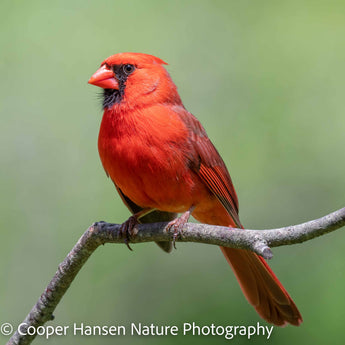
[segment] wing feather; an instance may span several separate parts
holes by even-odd
[[[190,144],[193,148],[192,163],[192,167],[210,190],[218,199],[231,216],[238,227],[242,227],[238,214],[238,200],[231,178],[223,160],[214,146],[208,137],[206,132],[197,118],[187,111],[184,107],[178,106],[175,110],[180,116],[186,125],[190,133]]]

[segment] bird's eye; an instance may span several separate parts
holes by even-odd
[[[134,66],[130,64],[125,64],[127,65],[123,65],[123,69],[124,73],[128,75],[132,73],[135,69],[135,67]]]

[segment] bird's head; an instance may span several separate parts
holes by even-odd
[[[151,55],[139,53],[121,53],[110,56],[102,62],[101,66],[92,76],[88,82],[93,85],[98,86],[104,89],[104,93],[103,108],[110,108],[114,106],[138,107],[153,103],[167,103],[180,104],[181,102],[177,89],[166,70],[162,65],[167,65],[164,61]]]

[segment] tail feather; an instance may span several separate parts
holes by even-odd
[[[232,268],[239,282],[241,288],[245,296],[251,305],[253,305],[259,315],[267,321],[278,326],[284,326],[289,323],[296,326],[300,325],[302,321],[302,317],[293,301],[274,273],[268,265],[265,260],[254,253],[246,250],[220,247],[225,257]]]

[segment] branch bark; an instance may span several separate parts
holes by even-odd
[[[271,247],[301,243],[343,227],[345,223],[345,207],[321,218],[297,225],[267,230],[251,230],[231,229],[224,227],[202,224],[187,223],[184,227],[181,236],[175,241],[180,242],[195,242],[251,250],[267,259],[272,258]],[[37,302],[22,323],[21,333],[26,333],[28,326],[38,327],[53,319],[53,313],[56,307],[76,276],[87,260],[100,245],[107,243],[123,243],[119,224],[112,224],[104,222],[97,222],[90,226],[78,241],[63,262],[59,265],[56,273]],[[151,224],[140,224],[134,228],[135,235],[130,239],[130,243],[137,243],[157,241],[172,241],[173,231],[166,231],[167,223],[153,223]],[[20,334],[17,329],[6,345],[30,344],[36,335]]]

